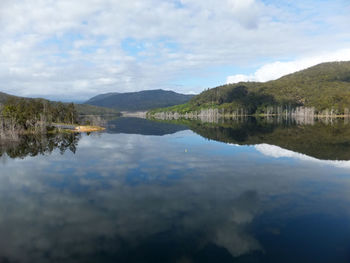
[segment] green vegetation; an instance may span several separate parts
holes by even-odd
[[[3,104],[4,103],[11,98],[19,98],[15,96],[14,96],[1,92],[0,93],[0,104]]]
[[[235,84],[230,84],[206,90],[193,98],[186,104],[160,109],[153,110],[148,113],[152,114],[163,112],[177,112],[181,114],[192,112],[197,112],[203,109],[218,109],[218,113],[242,115],[253,114],[275,114],[290,113],[298,107],[308,108],[307,113],[318,114],[349,114],[350,102],[350,62],[335,62],[333,63],[324,63],[296,73],[288,75],[277,80],[263,83],[257,82],[243,82]]]
[[[79,116],[80,115],[120,115],[120,114],[117,110],[109,108],[107,108],[96,106],[84,104],[78,104],[74,103],[74,106]],[[0,92],[0,104],[5,104],[8,100],[13,99],[33,100],[33,99],[33,98],[27,98],[10,95],[2,92]],[[34,99],[35,100],[44,101],[55,104],[56,103],[61,103],[59,102],[53,102],[55,101],[49,102],[48,100],[37,98],[39,99]],[[62,103],[65,105],[71,104],[69,103]]]
[[[17,138],[18,134],[32,132],[36,133],[39,132],[47,132],[52,123],[63,123],[76,124],[78,115],[76,111],[73,103],[68,104],[64,104],[60,102],[51,102],[41,99],[28,99],[11,97],[1,106],[0,131],[0,138]]]
[[[101,107],[83,104],[64,103],[60,102],[50,101],[40,98],[36,99],[19,97],[0,92],[0,139],[18,140],[20,135],[31,133],[44,133],[56,131],[61,126],[75,127],[78,123],[93,125],[97,126],[103,123],[101,116],[111,116],[115,117],[120,115],[120,113],[114,109],[105,108]]]
[[[186,95],[177,93],[172,91],[158,90],[148,90],[144,91],[125,93],[115,93],[101,94],[92,98],[85,103],[86,104],[105,107],[115,109],[121,111],[143,111],[155,108],[171,106],[180,104],[188,102],[194,95]]]

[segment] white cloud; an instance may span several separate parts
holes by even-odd
[[[282,157],[297,159],[299,160],[313,162],[318,163],[324,165],[328,165],[340,168],[345,168],[349,169],[350,167],[350,161],[336,160],[322,160],[303,154],[284,149],[280,147],[273,145],[265,144],[261,144],[259,145],[255,145],[256,150],[265,155],[270,157],[277,158],[284,158]]]
[[[240,74],[227,77],[227,83],[237,83],[243,81],[256,81],[263,82],[277,79],[285,75],[299,71],[324,62],[342,61],[346,61],[350,60],[350,49],[342,49],[332,53],[312,57],[300,59],[295,61],[283,62],[278,61],[276,62],[267,64],[261,67],[254,73],[250,75],[242,75]]]
[[[242,82],[253,81],[254,79],[254,77],[250,75],[236,74],[238,75],[229,76],[227,79],[227,84],[234,83]]]
[[[212,68],[238,67],[261,64],[261,60],[285,59],[286,55],[294,57],[306,57],[326,51],[343,49],[349,46],[350,33],[344,25],[348,20],[350,8],[342,2],[321,3],[312,8],[300,9],[297,14],[290,6],[278,6],[257,0],[242,1],[236,0],[217,1],[213,0],[181,0],[178,5],[174,1],[146,0],[125,1],[119,0],[63,0],[59,1],[33,0],[13,0],[0,3],[0,71],[1,91],[18,95],[86,99],[99,93],[130,91],[159,88],[173,89],[184,92],[193,91],[197,93],[208,86],[204,81],[185,87],[173,84],[181,81],[183,77],[197,79]],[[141,47],[141,51],[134,55],[132,50],[126,50],[124,44],[127,39],[135,40],[135,46]],[[253,78],[264,78],[268,73],[260,72]],[[85,85],[75,85],[84,81]],[[317,18],[311,15],[317,12]]]
[[[261,14],[260,13],[261,8],[255,0],[247,0],[243,1],[239,0],[228,0],[228,4],[231,12],[242,24],[248,28],[254,28],[257,26],[259,18]]]

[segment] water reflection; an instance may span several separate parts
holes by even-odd
[[[52,151],[50,155],[38,155],[34,158],[12,159],[2,165],[0,173],[0,262],[257,262],[348,262],[350,227],[350,206],[348,170],[337,168],[326,163],[317,163],[304,159],[276,158],[265,153],[269,151],[255,146],[226,144],[207,140],[188,130],[163,136],[145,136],[125,134],[102,134],[98,136],[82,136],[74,154],[67,150],[62,156],[59,151]],[[275,130],[264,126],[259,134],[269,134]],[[249,133],[245,140],[256,135]]]
[[[172,134],[180,131],[188,129],[185,125],[169,123],[159,122],[155,122],[147,119],[132,117],[122,117],[108,122],[107,129],[107,133],[123,133],[130,134],[151,135],[155,135],[159,136],[168,134]]]
[[[3,260],[26,262],[109,262],[109,258],[112,262],[170,262],[187,258],[196,257],[196,253],[204,253],[210,244],[216,248],[223,247],[227,249],[226,255],[231,259],[231,254],[237,256],[260,248],[259,242],[243,229],[253,219],[259,204],[258,194],[254,191],[246,190],[237,193],[232,189],[209,192],[213,187],[222,188],[224,178],[209,179],[214,170],[203,167],[202,158],[194,156],[178,156],[181,145],[172,144],[165,140],[159,141],[154,138],[140,138],[139,136],[107,135],[100,137],[84,137],[76,154],[77,159],[52,153],[48,158],[28,159],[19,163],[7,163],[6,173],[0,173],[2,209],[0,220],[1,245]],[[208,178],[212,184],[202,179]]]
[[[284,123],[302,125],[313,125],[318,122],[326,124],[332,124],[341,121],[348,125],[349,121],[349,117],[348,115],[342,118],[336,117],[338,116],[329,115],[322,117],[304,113],[304,108],[300,108],[301,112],[297,114],[293,115],[285,115],[281,114],[277,115],[267,115],[263,117],[257,117],[267,123],[275,123],[282,124]],[[164,113],[156,114],[155,119],[162,120],[174,121],[180,120],[193,121],[197,121],[210,123],[235,122],[245,122],[250,119],[255,118],[247,115],[241,115],[227,116],[219,115],[217,110],[208,109],[203,111],[205,114],[194,115],[190,113],[187,113],[183,115],[179,115],[178,113]]]
[[[59,134],[52,134],[24,135],[19,137],[18,140],[4,140],[0,142],[0,157],[3,157],[5,155],[11,158],[24,158],[27,156],[31,156],[44,155],[49,154],[56,149],[58,149],[62,155],[68,148],[71,152],[75,153],[78,143],[80,136],[79,134],[69,133],[61,133]]]
[[[328,124],[324,121],[314,121],[313,125],[300,125],[294,121],[290,121],[282,122],[277,119],[264,119],[249,118],[237,120],[222,120],[218,123],[212,123],[189,120],[183,120],[171,121],[177,123],[188,126],[191,130],[208,139],[234,144],[245,145],[251,145],[268,144],[278,146],[284,149],[303,154],[322,160],[350,160],[350,124],[341,119],[333,120],[332,124]]]

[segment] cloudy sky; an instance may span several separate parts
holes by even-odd
[[[285,74],[325,61],[350,60],[350,2],[346,0],[283,0],[136,0],[130,1],[118,0],[0,0],[0,91],[23,96],[39,96],[53,99],[72,100],[84,100],[99,93],[134,91],[148,89],[170,89],[185,93],[198,93],[207,88],[231,82],[252,80],[263,81],[277,78]]]

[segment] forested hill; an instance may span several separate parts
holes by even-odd
[[[101,94],[97,96],[92,98],[84,103],[91,105],[113,108],[122,111],[140,111],[152,109],[162,107],[166,107],[185,103],[189,101],[194,95],[189,95],[181,94],[171,91],[167,91],[159,89],[157,90],[147,90],[138,92],[120,93],[115,93]]]
[[[114,109],[107,108],[95,106],[84,104],[74,104],[76,110],[79,115],[104,115],[109,114],[107,115],[114,114],[119,114],[117,113],[119,112]],[[15,99],[34,100],[39,100],[37,99],[20,97],[1,92],[0,93],[0,105],[5,103],[10,99]],[[41,100],[49,102],[47,101],[49,100],[42,99],[38,99]],[[63,104],[67,105],[70,103],[64,103]],[[60,102],[53,102],[54,104]]]
[[[348,113],[350,106],[350,62],[334,62],[330,63],[324,63],[283,77],[277,80],[265,82],[242,82],[235,84],[229,84],[207,90],[196,96],[187,103],[166,109],[160,109],[156,111],[175,111],[181,113],[196,111],[207,108],[214,108],[222,110],[227,113],[240,111],[247,114],[262,113],[278,113],[301,106],[313,109],[315,113],[331,112],[335,114],[339,114]]]
[[[1,104],[5,103],[8,99],[12,98],[16,98],[16,96],[13,96],[6,93],[0,92],[0,104]]]

